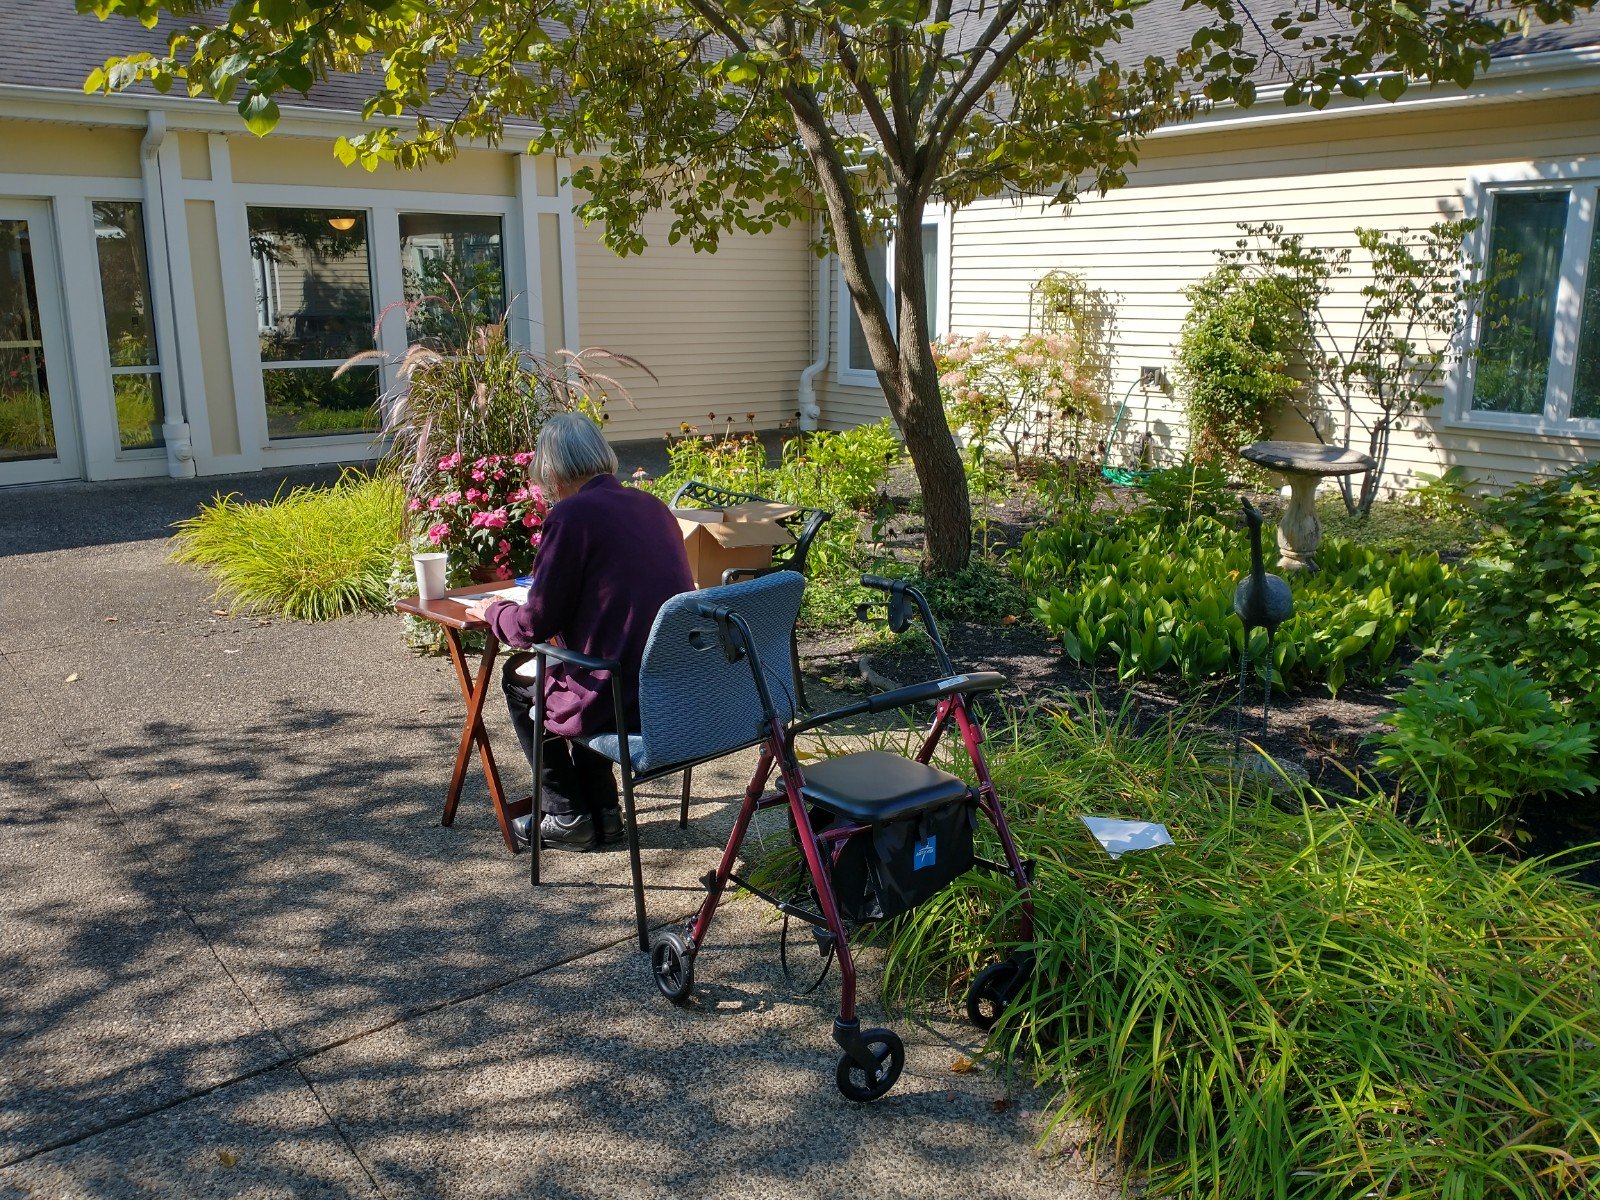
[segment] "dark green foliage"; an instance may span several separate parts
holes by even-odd
[[[1574,716],[1600,723],[1600,463],[1542,483],[1518,487],[1486,506],[1484,516],[1490,527],[1463,569],[1464,606],[1455,631],[1460,645],[1496,661],[1524,667],[1532,678],[1546,681],[1553,696],[1571,706]]]
[[[1290,369],[1311,341],[1308,318],[1283,277],[1276,273],[1247,274],[1238,264],[1223,265],[1184,292],[1193,306],[1184,323],[1176,355],[1177,372],[1191,429],[1191,453],[1202,461],[1235,455],[1242,446],[1268,437],[1276,414],[1299,386]]]
[[[951,575],[914,575],[911,581],[926,597],[935,616],[941,623],[958,621],[989,625],[996,625],[1032,616],[1032,606],[1027,594],[1005,560],[982,557],[976,558],[964,569]]]
[[[1167,671],[1192,684],[1237,669],[1244,646],[1244,627],[1232,608],[1233,591],[1249,569],[1249,547],[1241,531],[1205,515],[1175,528],[1148,521],[1070,523],[1038,530],[1026,537],[1017,570],[1025,585],[1040,596],[1037,607],[1045,626],[1060,637],[1066,655],[1081,664],[1114,663],[1120,679],[1129,680]],[[1293,575],[1295,614],[1278,630],[1273,649],[1273,678],[1280,688],[1319,680],[1336,693],[1351,672],[1378,676],[1403,645],[1427,648],[1459,610],[1451,571],[1432,553],[1406,557],[1376,551],[1339,539],[1326,539],[1318,553],[1319,573]],[[1268,645],[1264,630],[1252,634],[1251,661],[1261,663]]]
[[[1094,1149],[1129,1166],[1151,1196],[1240,1200],[1586,1200],[1600,1192],[1600,938],[1600,902],[1590,890],[1563,882],[1535,861],[1514,865],[1424,837],[1380,807],[1324,803],[1312,792],[1294,809],[1242,799],[1208,745],[1170,728],[1139,736],[1126,712],[1112,718],[1093,710],[1066,710],[990,734],[997,782],[1022,850],[1036,861],[1036,973],[993,1032],[991,1046],[1029,1062],[1058,1095],[1057,1119],[1090,1121]],[[1017,893],[1008,879],[974,871],[895,926],[885,986],[890,997],[922,996],[930,986],[960,996],[973,972],[1012,948],[1018,933]],[[1163,821],[1176,844],[1110,860],[1077,819],[1083,813]]]
[[[1394,771],[1402,788],[1428,801],[1431,814],[1468,839],[1486,831],[1508,838],[1524,802],[1541,795],[1592,792],[1600,782],[1593,773],[1596,731],[1587,723],[1572,721],[1536,680],[1520,667],[1498,665],[1473,654],[1452,654],[1440,663],[1419,662],[1410,669],[1411,683],[1398,697],[1399,709],[1383,719],[1394,728],[1376,738],[1379,767]]]

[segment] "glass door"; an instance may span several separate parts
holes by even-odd
[[[72,400],[63,334],[56,254],[50,231],[50,211],[46,203],[0,200],[0,485],[79,477],[80,469]]]

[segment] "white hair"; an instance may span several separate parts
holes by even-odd
[[[618,459],[597,424],[583,413],[569,412],[556,415],[545,422],[538,436],[532,472],[535,480],[549,491],[602,474],[614,474],[618,468]]]

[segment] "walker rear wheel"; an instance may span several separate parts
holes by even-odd
[[[1008,959],[991,965],[976,975],[969,987],[966,1004],[968,1017],[976,1027],[986,1031],[994,1026],[1015,995],[1021,973],[1016,960]]]
[[[856,1102],[865,1103],[878,1099],[891,1089],[901,1073],[905,1063],[905,1053],[902,1041],[893,1031],[882,1028],[866,1030],[860,1037],[867,1052],[876,1059],[877,1066],[871,1073],[847,1053],[842,1055],[836,1071],[836,1082],[840,1091],[846,1098]]]
[[[652,941],[651,958],[654,978],[658,988],[664,996],[675,1004],[683,1005],[693,989],[693,969],[694,957],[687,939],[678,930],[657,931]]]

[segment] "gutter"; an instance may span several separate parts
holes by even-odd
[[[1188,120],[1166,125],[1146,135],[1146,140],[1198,135],[1205,133],[1385,113],[1589,94],[1600,91],[1600,47],[1584,47],[1498,58],[1467,90],[1450,85],[1413,85],[1401,99],[1391,102],[1375,99],[1355,100],[1339,96],[1321,111],[1302,105],[1263,112],[1264,107],[1281,100],[1288,85],[1281,83],[1258,89],[1258,101],[1246,110],[1228,101]]]
[[[827,254],[817,260],[817,281],[815,358],[801,373],[798,389],[799,426],[804,431],[818,430],[822,413],[816,395],[815,380],[829,364],[830,344],[830,287],[832,254]]]
[[[139,152],[148,259],[152,277],[151,295],[159,360],[163,365],[158,377],[161,381],[164,416],[162,430],[170,478],[193,478],[197,473],[180,371],[171,369],[172,357],[177,351],[171,300],[177,281],[173,278],[166,205],[159,157],[168,135],[166,115],[153,109],[146,114],[146,132],[141,141]]]

